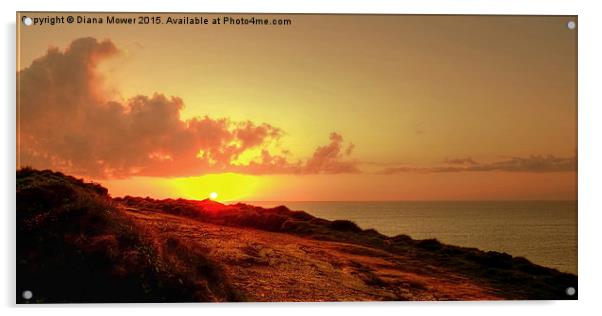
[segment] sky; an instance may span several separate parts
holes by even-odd
[[[248,200],[296,201],[347,200],[576,200],[577,129],[576,58],[577,32],[566,27],[576,17],[513,16],[255,15],[250,16],[292,20],[287,26],[221,25],[144,25],[70,24],[18,26],[18,165],[59,170],[104,184],[114,196],[131,195],[201,199],[216,191],[221,201]],[[81,14],[85,16],[106,18],[106,14]],[[29,17],[44,17],[56,14],[36,13]],[[210,20],[225,15],[200,15]],[[162,21],[180,15],[161,15]]]

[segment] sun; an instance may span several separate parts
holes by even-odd
[[[218,195],[216,192],[211,192],[209,196],[210,199],[213,200],[217,199]]]

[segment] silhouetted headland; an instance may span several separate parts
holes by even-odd
[[[415,240],[405,235],[390,237],[371,229],[363,229],[350,221],[321,219],[302,211],[293,211],[284,206],[265,208],[241,203],[226,205],[211,200],[157,199],[134,197],[112,198],[105,187],[53,171],[25,168],[17,171],[17,302],[24,302],[19,293],[30,289],[34,294],[31,302],[46,303],[69,302],[181,302],[204,301],[345,301],[368,300],[473,300],[532,299],[577,299],[565,293],[568,287],[577,288],[577,276],[534,264],[524,258],[498,252],[442,244],[435,239]]]

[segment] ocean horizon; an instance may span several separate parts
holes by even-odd
[[[385,235],[392,236],[404,234],[416,239],[424,239],[435,238],[444,243],[466,247],[472,247],[488,251],[506,252],[514,256],[521,256],[537,264],[563,271],[577,274],[577,200],[518,200],[516,201],[241,201],[239,202],[264,207],[272,207],[283,205],[292,210],[301,210],[318,217],[330,220],[343,219],[353,221],[364,229],[372,228]]]

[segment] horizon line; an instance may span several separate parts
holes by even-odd
[[[480,200],[474,199],[458,200],[444,199],[422,200],[417,199],[403,200],[227,200],[221,201],[217,198],[216,202],[229,203],[237,203],[260,202],[300,202],[298,203],[307,202],[578,202],[578,199],[486,199]]]

